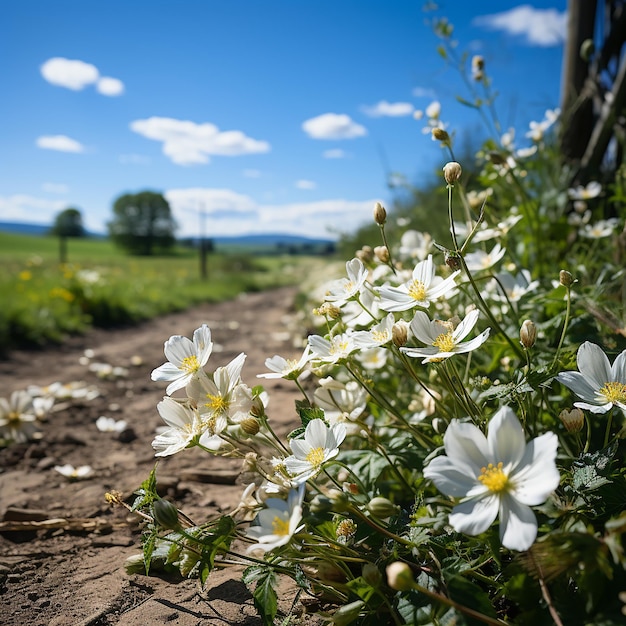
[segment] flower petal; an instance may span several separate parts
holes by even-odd
[[[611,381],[611,368],[608,358],[602,349],[597,345],[587,341],[579,347],[577,355],[577,362],[579,371],[595,389],[599,389],[607,382]]]
[[[492,418],[488,427],[488,435],[487,439],[494,462],[502,462],[505,468],[511,468],[516,466],[523,457],[526,446],[525,436],[521,425],[514,411],[509,406],[502,406]]]
[[[472,536],[477,535],[487,530],[497,517],[499,506],[499,498],[495,495],[491,494],[485,497],[475,498],[461,503],[453,508],[452,512],[449,517],[449,522],[456,531],[465,533]]]
[[[433,481],[438,490],[444,494],[451,497],[465,497],[472,488],[476,486],[477,482],[475,477],[469,476],[467,472],[451,459],[444,455],[432,459],[423,472],[424,477]]]
[[[444,438],[444,445],[447,456],[462,470],[466,466],[473,477],[477,477],[480,473],[481,468],[487,465],[489,461],[489,449],[487,441],[483,433],[473,424],[460,422],[459,420],[452,420],[445,433]]]
[[[597,402],[596,397],[596,393],[601,387],[601,385],[594,387],[584,375],[578,372],[570,371],[560,373],[555,377],[559,382],[567,387],[579,397],[584,400],[596,404]]]
[[[529,549],[535,541],[537,533],[537,523],[536,518],[532,510],[527,506],[517,501],[509,495],[504,495],[500,502],[500,538],[503,546],[509,549],[520,551],[524,551]]]
[[[520,502],[526,505],[537,505],[543,503],[558,486],[560,482],[560,476],[555,462],[558,444],[558,436],[550,431],[530,441],[527,445],[523,456],[518,466],[509,477],[514,486],[513,496]]]

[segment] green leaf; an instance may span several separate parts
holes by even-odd
[[[139,489],[134,493],[138,496],[133,503],[131,507],[131,511],[135,511],[138,509],[151,504],[159,498],[156,487],[156,471],[158,464],[157,462],[150,473],[147,479],[143,481]]]
[[[449,594],[452,599],[459,604],[479,612],[489,617],[496,618],[497,614],[488,596],[479,586],[460,575],[453,575],[450,577],[446,577],[446,583]],[[484,622],[465,615],[465,618],[468,625],[477,626],[482,626]]]
[[[152,528],[149,532],[147,536],[143,540],[142,550],[145,567],[146,575],[149,575],[150,565],[157,538],[157,533],[155,528]]]
[[[257,565],[249,567],[245,570],[242,576],[242,580],[252,592],[254,603],[263,621],[264,626],[273,626],[274,619],[277,613],[278,609],[277,595],[274,589],[277,582],[277,578],[273,569],[270,565],[264,566]],[[253,590],[251,588],[253,583],[256,583]]]

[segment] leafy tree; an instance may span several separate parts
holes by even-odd
[[[50,231],[50,234],[61,237],[84,237],[86,233],[83,223],[82,215],[79,209],[73,207],[69,207],[57,214],[53,225]]]
[[[157,251],[165,251],[172,247],[175,241],[175,234],[176,225],[168,202],[160,192],[144,191],[136,194],[124,194],[116,199],[113,206],[114,218],[108,225],[110,237],[116,244],[135,254],[150,255]]]

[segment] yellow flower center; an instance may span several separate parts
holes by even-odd
[[[15,424],[20,422],[21,420],[21,415],[19,412],[15,411],[10,411],[6,416],[6,418],[9,424],[13,423]]]
[[[443,333],[438,335],[434,341],[432,345],[438,348],[442,352],[453,352],[456,345],[452,332],[447,333]]]
[[[491,463],[486,467],[481,468],[481,474],[476,478],[493,493],[499,493],[505,490],[509,485],[508,476],[502,471],[503,463],[499,462],[496,467]]]
[[[333,339],[330,346],[329,353],[332,355],[339,353],[340,354],[346,352],[348,349],[348,340],[335,340]]]
[[[230,403],[227,399],[220,395],[206,394],[207,401],[203,405],[212,412],[218,414],[224,413],[229,409]]]
[[[272,522],[272,529],[274,534],[284,536],[288,535],[290,527],[289,521],[276,516]]]
[[[426,287],[422,281],[415,279],[409,283],[408,288],[408,295],[417,301],[422,301],[426,299]]]
[[[320,466],[324,459],[324,449],[321,447],[312,448],[306,455],[305,460],[309,462],[313,466],[315,467]]]
[[[372,331],[372,337],[376,342],[383,343],[389,340],[390,339],[390,335],[388,331],[384,330],[385,331],[380,331],[376,330],[378,331]]]
[[[196,356],[192,355],[183,359],[179,369],[180,369],[187,373],[195,373],[200,369],[200,365]]]
[[[600,389],[599,394],[605,398],[607,402],[617,402],[626,403],[626,385],[619,382],[608,382]]]

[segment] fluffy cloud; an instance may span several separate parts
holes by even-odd
[[[475,17],[472,24],[494,30],[501,30],[511,35],[524,37],[529,44],[544,47],[559,45],[565,41],[567,14],[554,9],[536,9],[529,5],[522,5],[505,12]]]
[[[295,187],[299,189],[306,190],[312,190],[316,188],[317,184],[313,181],[308,180],[304,179],[299,180],[295,182]]]
[[[197,124],[195,122],[162,117],[151,117],[151,118],[133,121],[130,125],[131,130],[149,139],[162,142],[162,152],[175,163],[181,165],[189,165],[209,162],[209,155],[234,156],[257,153],[264,153],[270,150],[269,142],[252,139],[239,130],[227,131],[221,131],[214,125],[210,123]]]
[[[327,113],[305,121],[302,125],[303,130],[312,138],[329,140],[356,138],[367,134],[367,130],[362,126],[353,121],[348,115],[344,114]]]
[[[385,100],[383,100],[372,106],[363,106],[362,109],[365,114],[371,117],[397,117],[408,116],[412,114],[415,109],[411,103],[402,102],[390,103]]]
[[[42,64],[40,70],[43,78],[52,84],[77,91],[81,90],[90,85],[95,84],[99,93],[108,96],[117,96],[124,92],[124,85],[119,79],[108,77],[100,77],[100,73],[96,66],[80,60],[73,60],[61,57],[53,57]]]
[[[65,135],[52,135],[50,136],[41,136],[36,139],[36,144],[39,148],[65,152],[81,153],[84,152],[84,146],[79,142]]]
[[[10,221],[32,223],[51,223],[58,212],[66,207],[67,204],[65,200],[53,200],[35,197],[24,194],[16,194],[6,197],[0,197],[0,214],[4,221]]]
[[[337,148],[335,149],[330,149],[323,152],[323,157],[329,159],[339,159],[347,157],[347,153],[341,149]]]

